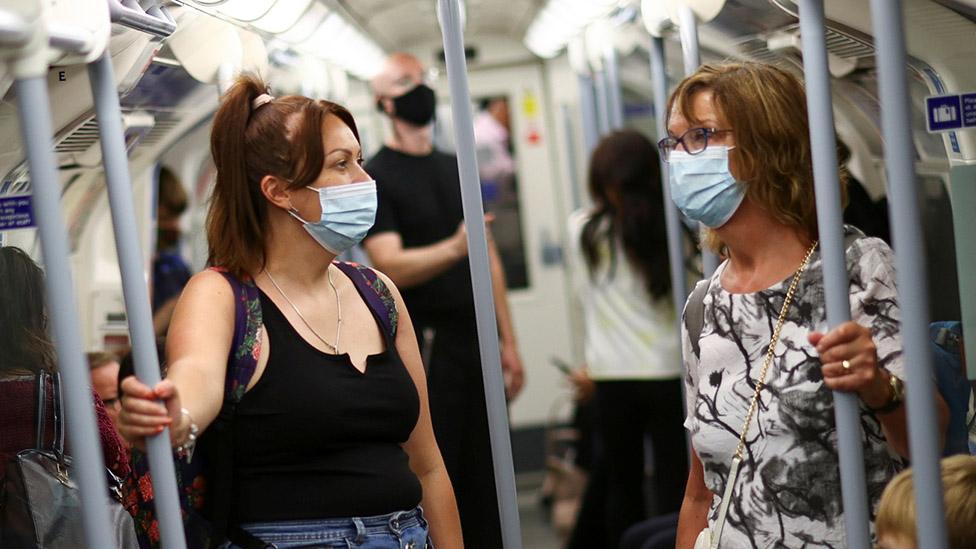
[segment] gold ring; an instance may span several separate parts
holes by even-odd
[[[850,370],[852,366],[850,361],[848,360],[843,360],[841,364],[845,371],[849,371]]]

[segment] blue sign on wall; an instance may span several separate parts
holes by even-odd
[[[35,226],[32,208],[32,197],[29,195],[13,196],[0,197],[0,231],[7,230],[30,228]]]
[[[976,93],[968,93],[959,95],[945,95],[926,98],[926,111],[927,128],[930,133],[944,132],[970,128],[976,128]],[[950,133],[950,137],[954,137],[954,134]]]
[[[965,127],[976,127],[976,93],[968,93],[960,96],[961,102],[963,125]]]
[[[930,97],[926,99],[926,104],[928,128],[928,132],[937,132],[953,130],[962,128],[962,111],[960,97],[957,95],[946,96]]]

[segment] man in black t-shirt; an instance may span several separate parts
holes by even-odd
[[[379,109],[391,119],[393,135],[366,166],[366,170],[377,182],[378,206],[375,224],[363,244],[374,266],[391,278],[401,290],[416,331],[427,370],[432,423],[457,498],[466,548],[501,548],[500,526],[496,500],[469,265],[456,157],[433,149],[432,128],[435,106],[435,93],[424,84],[424,68],[417,58],[401,53],[392,55],[372,84]],[[523,370],[516,346],[506,295],[504,272],[494,242],[488,242],[506,393],[510,399],[516,397],[523,383]]]

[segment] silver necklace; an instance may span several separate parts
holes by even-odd
[[[337,324],[335,340],[335,344],[330,343],[324,338],[314,329],[284,292],[267,269],[263,270],[276,289],[287,302],[309,330],[324,344],[332,350],[334,354],[339,354],[339,344],[342,320],[341,303],[333,278],[333,271],[330,265],[328,272],[328,282],[334,293],[336,298],[337,312]]]

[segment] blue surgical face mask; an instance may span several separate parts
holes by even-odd
[[[677,150],[671,152],[668,159],[669,175],[669,183],[672,199],[684,215],[713,229],[720,227],[728,221],[739,207],[745,197],[745,189],[743,184],[735,180],[729,169],[728,152],[734,147],[712,146],[697,154],[693,155]]]
[[[365,182],[320,188],[306,187],[318,193],[322,213],[319,221],[313,222],[307,221],[300,217],[294,207],[288,212],[303,223],[305,230],[324,248],[337,256],[360,242],[374,223],[377,208],[376,181],[370,180]]]

